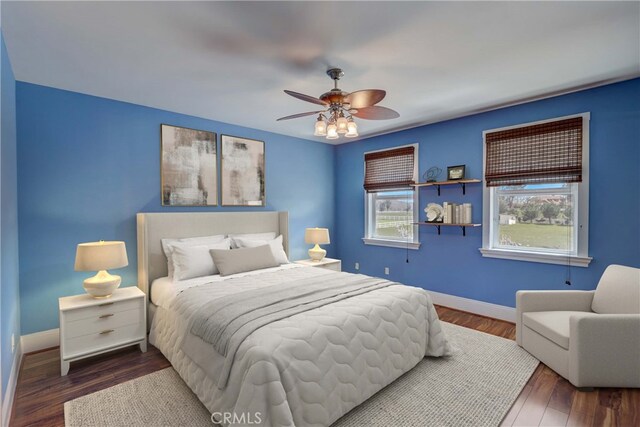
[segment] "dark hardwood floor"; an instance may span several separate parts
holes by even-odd
[[[63,403],[69,400],[169,367],[169,363],[157,349],[150,345],[146,353],[140,353],[136,346],[73,363],[68,376],[60,377],[59,354],[57,347],[25,355],[20,371],[10,426],[64,426]],[[640,389],[597,389],[591,392],[581,392],[541,363],[503,421],[502,426],[618,426],[629,427],[640,426]],[[510,323],[442,307],[436,307],[442,320],[509,339],[515,339],[515,325]]]

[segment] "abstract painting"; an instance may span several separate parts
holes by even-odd
[[[221,135],[221,180],[222,206],[265,206],[265,149],[264,142],[256,140],[225,135]]]
[[[217,161],[216,134],[212,132],[173,126],[162,124],[161,129],[161,172],[162,206],[217,206]]]

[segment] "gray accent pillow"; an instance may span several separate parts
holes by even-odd
[[[253,248],[244,248],[229,250],[212,249],[209,251],[214,263],[222,276],[279,266],[280,265],[275,258],[269,245],[264,245]]]
[[[282,234],[276,238],[272,240],[256,240],[240,238],[233,238],[238,248],[249,248],[261,246],[265,245],[269,245],[276,260],[280,264],[288,264],[289,261],[283,247],[283,239]]]

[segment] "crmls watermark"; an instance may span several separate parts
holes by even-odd
[[[260,412],[248,413],[242,413],[238,414],[234,412],[213,412],[211,415],[211,422],[218,424],[222,423],[227,425],[231,424],[250,425],[258,425],[262,424],[262,415]]]

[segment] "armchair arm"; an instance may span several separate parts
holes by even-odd
[[[591,312],[591,305],[595,291],[557,291],[550,290],[546,291],[517,291],[516,296],[516,341],[521,346],[522,328],[522,314],[527,312],[546,311],[580,311]]]
[[[570,317],[570,326],[569,373],[571,382],[578,387],[640,387],[640,314],[617,314],[585,315],[577,314]]]

